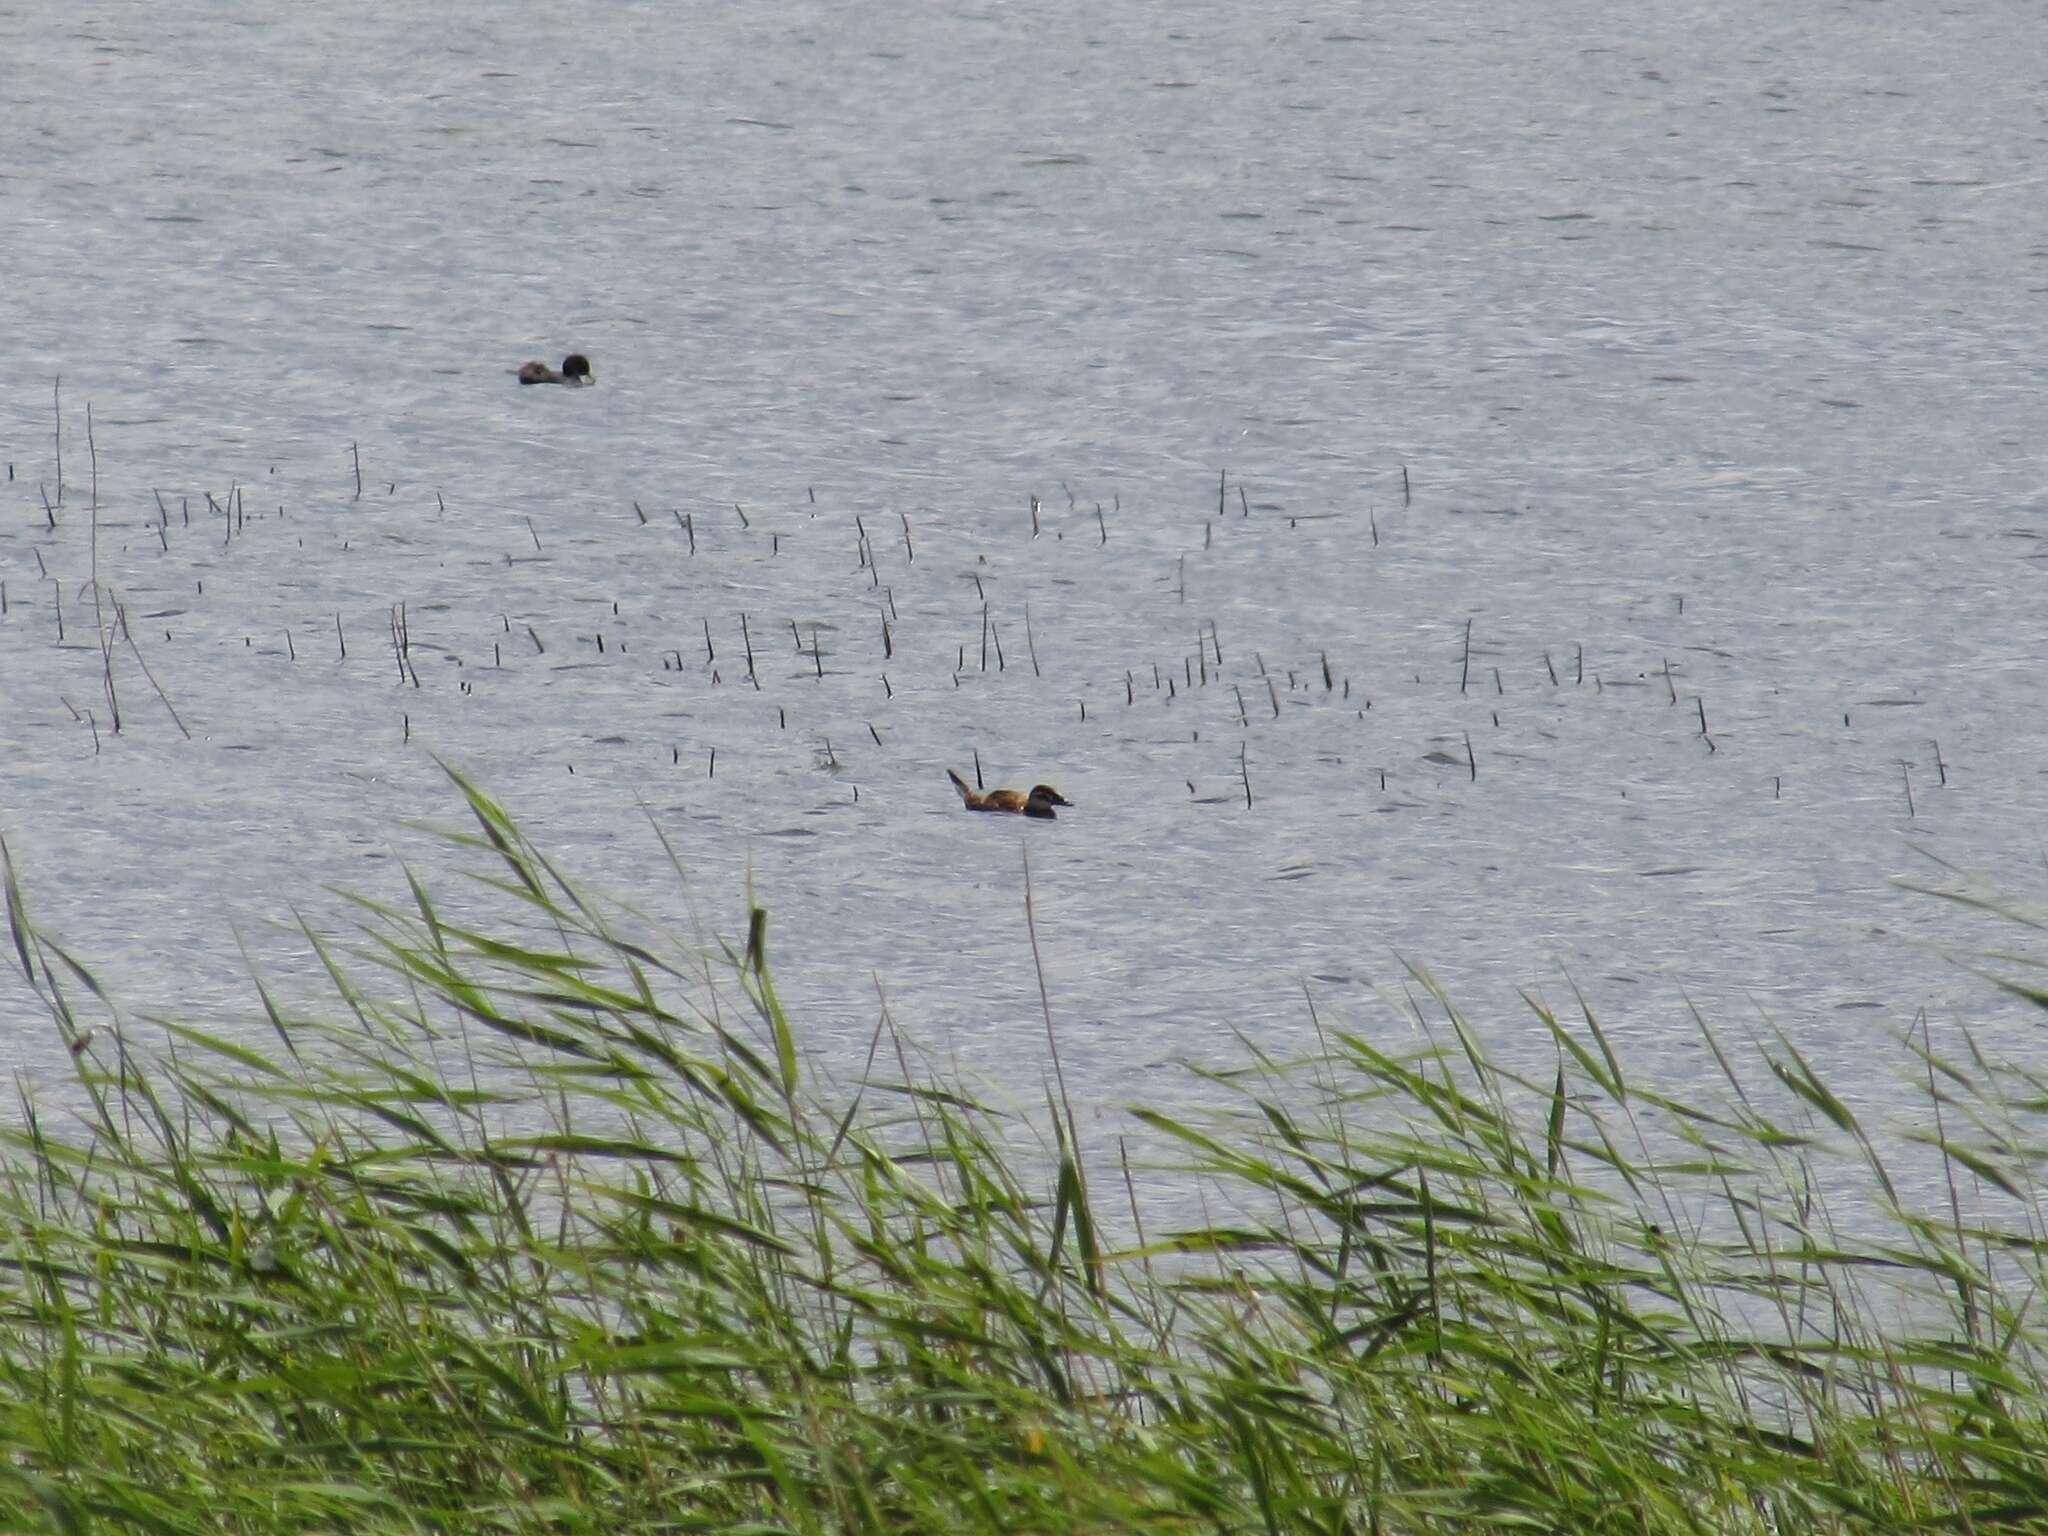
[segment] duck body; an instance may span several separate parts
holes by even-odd
[[[966,808],[975,811],[1019,814],[1037,819],[1056,819],[1055,806],[1073,806],[1071,802],[1049,785],[1038,784],[1026,793],[1004,788],[979,793],[955,772],[948,769],[948,777],[960,794]]]
[[[542,361],[529,361],[517,370],[517,377],[521,385],[546,384],[559,384],[575,387],[593,384],[595,380],[587,357],[579,353],[572,353],[564,358],[562,368],[558,371]]]

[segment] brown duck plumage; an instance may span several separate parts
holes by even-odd
[[[583,354],[575,353],[566,356],[559,372],[544,362],[531,360],[516,371],[521,385],[540,384],[560,384],[580,386],[595,382],[588,359]]]
[[[1044,784],[1035,785],[1028,793],[1005,788],[978,793],[955,772],[948,769],[948,776],[961,796],[967,809],[976,811],[1010,813],[1041,819],[1055,819],[1055,806],[1069,806],[1073,804],[1052,787]]]

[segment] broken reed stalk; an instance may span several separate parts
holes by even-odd
[[[1464,643],[1460,692],[1462,697],[1466,692],[1469,681],[1469,669],[1471,649],[1472,620],[1468,617],[1464,631]]]
[[[749,680],[759,692],[760,686],[756,672],[754,655],[751,645],[750,631],[747,616],[743,610],[741,617],[743,636]]]
[[[1032,626],[1030,605],[1027,600],[1024,611],[1027,634],[1027,647],[1035,676],[1042,676],[1035,652],[1035,643]]]
[[[87,403],[87,426],[89,453],[91,462],[90,559],[91,563],[90,578],[94,598],[96,633],[102,653],[104,690],[108,701],[114,731],[118,734],[121,729],[121,718],[112,669],[112,636],[105,622],[97,563],[98,526],[96,446],[91,404]]]
[[[61,373],[53,379],[53,413],[56,465],[57,493],[57,504],[62,506],[64,491],[61,450]]]
[[[417,674],[416,668],[410,659],[409,621],[406,604],[402,601],[394,606],[392,619],[394,646],[396,652],[401,683],[409,676],[413,686],[416,690],[421,686]],[[601,631],[598,636],[599,649],[604,649]]]
[[[1240,743],[1240,774],[1243,785],[1246,810],[1252,809],[1253,798],[1248,771],[1248,758],[1245,744]]]
[[[360,462],[359,445],[352,440],[351,451],[355,482],[355,494],[353,499],[359,500],[363,490],[363,483]]]
[[[118,624],[141,671],[186,740],[191,740],[191,733],[153,674],[134,639],[127,623],[124,606],[110,589],[109,596],[114,605]],[[290,644],[290,635],[287,629],[288,649]]]

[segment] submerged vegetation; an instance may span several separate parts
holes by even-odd
[[[33,988],[77,1063],[61,1100],[26,1092],[0,1160],[0,1529],[88,1532],[1269,1531],[1793,1532],[2038,1527],[2048,1520],[2048,1387],[2040,1309],[2039,1079],[1920,1048],[1936,1213],[1900,1196],[1879,1145],[1787,1041],[1769,1043],[1751,1076],[1706,1036],[1726,1078],[1714,1101],[1672,1099],[1630,1079],[1593,1018],[1538,1016],[1557,1044],[1555,1079],[1534,1083],[1498,1068],[1448,1009],[1439,1050],[1398,1058],[1340,1031],[1306,1064],[1247,1061],[1236,1110],[1199,1125],[1139,1111],[1218,1222],[1165,1231],[1125,1168],[1087,1165],[1058,1093],[1023,1154],[1012,1126],[953,1086],[922,1078],[884,1020],[860,1083],[837,1091],[811,1071],[773,990],[760,911],[743,946],[672,954],[567,882],[492,800],[458,779],[479,831],[457,838],[517,916],[465,927],[416,879],[409,909],[371,907],[355,954],[314,942],[334,983],[333,1017],[303,1018],[258,988],[277,1042],[267,1050],[173,1023],[146,1056],[84,967],[34,926],[9,869],[10,989]],[[1826,1213],[1846,1199],[1878,1212],[1845,1232]]]

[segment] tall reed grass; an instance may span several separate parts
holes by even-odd
[[[667,954],[617,911],[575,890],[489,797],[457,778],[478,831],[453,840],[517,912],[494,933],[453,921],[419,880],[406,910],[368,906],[361,948],[342,954],[308,933],[333,982],[331,1017],[301,1017],[258,987],[275,1046],[171,1024],[146,1053],[83,965],[35,927],[7,870],[13,986],[34,989],[77,1064],[64,1113],[26,1092],[0,1158],[0,1529],[77,1532],[1267,1531],[1821,1532],[2048,1527],[2048,1380],[2042,1371],[2039,1077],[1919,1051],[1937,1210],[1899,1199],[1879,1144],[1787,1040],[1766,1044],[1750,1085],[1709,1034],[1726,1083],[1686,1101],[1631,1080],[1594,1018],[1535,1014],[1557,1043],[1552,1081],[1523,1080],[1493,1064],[1453,1010],[1438,1049],[1400,1058],[1335,1029],[1308,1063],[1257,1061],[1220,1080],[1237,1104],[1203,1125],[1139,1110],[1228,1222],[1162,1231],[1116,1168],[1085,1170],[1058,1102],[1048,1106],[1040,1157],[958,1087],[931,1080],[885,1029],[859,1084],[835,1091],[812,1072],[774,991],[760,910],[743,946]],[[1835,1231],[1824,1212],[1852,1196],[1883,1213],[1872,1230]]]

